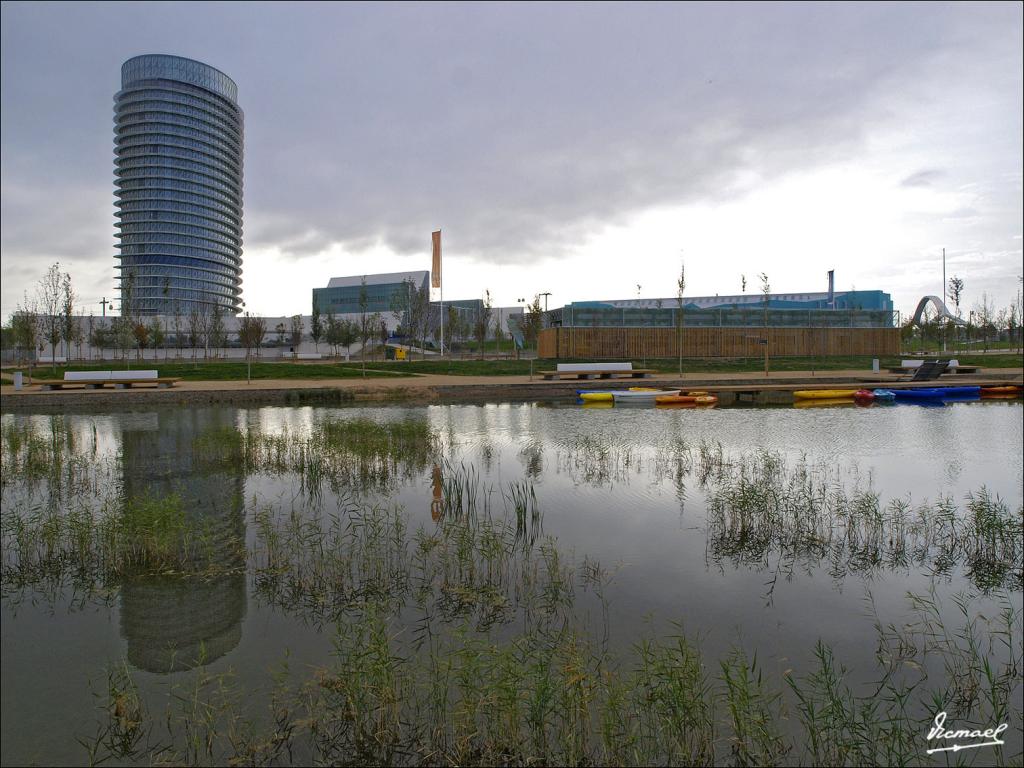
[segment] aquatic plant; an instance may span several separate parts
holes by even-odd
[[[191,681],[173,681],[166,720],[171,726],[164,741],[155,735],[158,714],[138,704],[130,709],[147,718],[128,742],[133,761],[169,759],[188,764],[255,762],[372,765],[486,764],[633,765],[667,764],[930,765],[925,735],[937,711],[946,711],[963,727],[1021,726],[1022,655],[1019,643],[1022,616],[1004,596],[999,614],[985,618],[969,610],[972,595],[954,596],[961,621],[951,622],[933,595],[908,595],[916,622],[898,628],[877,623],[877,683],[856,687],[830,647],[819,641],[807,669],[786,669],[780,677],[767,673],[756,657],[737,645],[717,659],[708,656],[698,640],[680,631],[665,637],[642,637],[627,658],[612,657],[595,649],[589,632],[573,619],[556,627],[528,623],[504,639],[480,634],[464,624],[430,633],[428,641],[415,649],[396,628],[397,615],[383,604],[371,606],[357,619],[337,623],[332,661],[289,686],[278,676],[266,708],[245,708],[232,678],[198,670]],[[94,761],[123,754],[115,723],[116,711],[104,702],[96,739],[82,739]],[[1016,764],[1022,752],[999,747],[988,753],[997,765]]]

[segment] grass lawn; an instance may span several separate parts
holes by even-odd
[[[160,377],[179,377],[185,380],[247,380],[247,365],[245,361],[197,361],[194,365],[191,361],[131,360],[131,370],[158,370]],[[363,374],[361,363],[303,363],[275,362],[253,362],[251,368],[251,379],[293,379],[298,380],[352,378],[362,378]],[[51,379],[61,379],[66,370],[80,371],[95,370],[127,370],[123,360],[57,365],[56,370],[50,365],[34,366],[33,373],[34,378]],[[385,378],[410,374],[398,368],[382,369],[379,361],[376,368],[367,360],[366,377]]]
[[[407,361],[367,361],[365,376],[378,378],[422,374],[480,376],[528,375],[531,371],[531,360],[432,359]],[[252,379],[286,379],[307,380],[363,377],[362,363],[273,361],[252,363]],[[245,361],[140,361],[132,360],[131,369],[157,369],[161,376],[179,377],[185,380],[246,380],[246,365]],[[863,356],[838,357],[770,357],[770,371],[871,370],[872,358]],[[683,358],[683,372],[687,374],[755,372],[764,371],[764,358],[706,359]],[[955,355],[961,364],[995,368],[1024,368],[1024,356],[1017,354],[960,355]],[[32,371],[36,378],[62,378],[65,370],[126,370],[124,362],[108,361],[104,363],[78,363],[57,366],[56,371],[49,365],[37,366]],[[633,367],[648,368],[670,375],[678,371],[678,359],[634,359]],[[544,370],[554,370],[558,362],[595,362],[591,360],[540,360],[532,360],[532,370],[535,375]],[[879,358],[882,369],[900,364],[901,357]]]

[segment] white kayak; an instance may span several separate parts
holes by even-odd
[[[655,403],[657,397],[669,395],[679,395],[680,389],[674,390],[657,390],[635,391],[619,391],[613,392],[613,397],[616,404],[621,403]]]

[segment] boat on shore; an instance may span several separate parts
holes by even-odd
[[[981,386],[980,393],[982,397],[1019,397],[1024,395],[1024,387],[1017,385],[1004,385],[1000,386]]]
[[[613,392],[609,391],[594,391],[590,392],[582,391],[577,393],[579,398],[585,403],[604,402],[613,402]]]
[[[678,394],[674,395],[668,394],[661,394],[655,398],[657,405],[691,404],[710,404],[717,403],[718,397],[704,392],[696,393],[690,393],[686,394]]]
[[[893,390],[897,400],[938,400],[950,398],[972,398],[980,396],[980,386],[964,386],[962,387],[922,388]]]
[[[853,398],[858,390],[850,389],[817,389],[813,390],[798,390],[793,392],[794,397],[799,400],[810,399],[828,399],[830,400],[848,398]]]
[[[646,389],[644,390],[639,390],[617,391],[612,393],[615,404],[624,403],[655,403],[659,396],[679,395],[680,390],[664,390]]]

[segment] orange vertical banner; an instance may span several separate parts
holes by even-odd
[[[441,230],[432,232],[432,257],[433,255],[431,282],[432,287],[437,288],[441,288]]]

